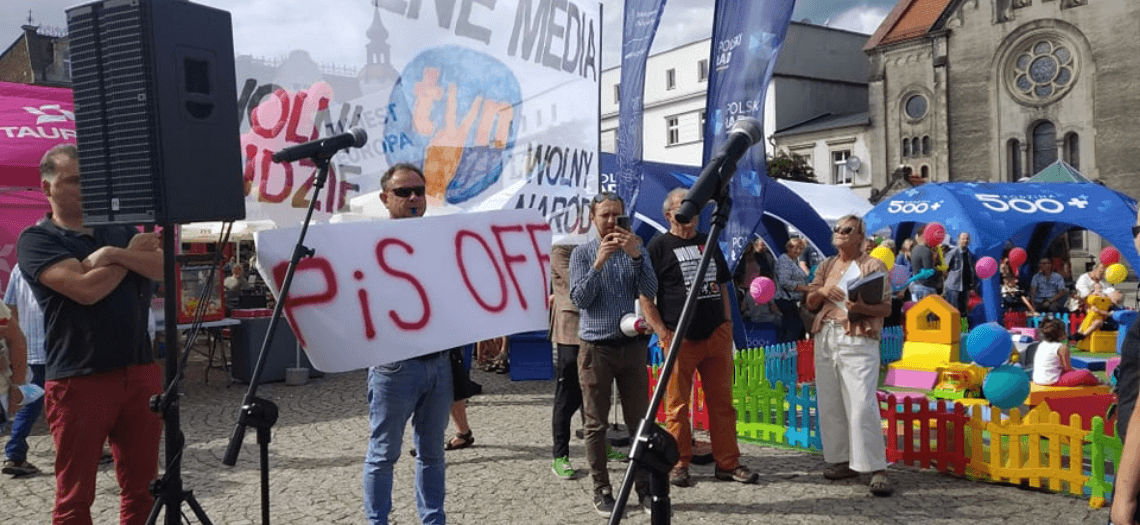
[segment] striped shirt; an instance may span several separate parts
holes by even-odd
[[[626,313],[634,313],[639,294],[655,300],[657,291],[657,278],[644,246],[639,247],[641,256],[639,261],[635,261],[622,250],[618,250],[607,259],[600,271],[592,268],[600,245],[600,238],[576,247],[571,256],[570,266],[571,300],[580,308],[579,335],[581,340],[591,342],[615,340],[625,337],[620,328],[620,320]]]
[[[24,333],[27,343],[27,364],[44,365],[45,361],[44,349],[45,345],[44,322],[43,314],[30,286],[24,278],[18,264],[12,269],[9,282],[4,295],[4,303],[9,306],[16,305],[18,312],[20,329]]]

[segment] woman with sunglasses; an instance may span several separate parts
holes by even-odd
[[[877,398],[879,363],[879,341],[884,319],[891,313],[890,291],[884,263],[862,251],[866,228],[860,217],[849,215],[837,220],[832,241],[839,253],[823,262],[817,271],[806,299],[808,308],[819,311],[810,330],[815,334],[815,367],[821,435],[825,461],[829,463],[823,477],[832,480],[852,478],[862,473],[871,473],[870,492],[877,496],[890,496],[894,488],[886,473],[886,458]],[[869,305],[859,296],[853,301],[846,294],[848,284],[876,272],[882,272],[882,296],[878,302]]]

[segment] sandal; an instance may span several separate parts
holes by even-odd
[[[475,441],[471,431],[465,432],[467,433],[458,434],[445,443],[445,450],[456,450],[471,447]]]
[[[871,493],[876,496],[883,497],[891,496],[894,492],[894,488],[885,471],[880,471],[873,473],[869,484]]]
[[[823,476],[827,479],[832,480],[839,480],[852,478],[859,476],[858,472],[852,470],[847,462],[830,464],[823,472]]]

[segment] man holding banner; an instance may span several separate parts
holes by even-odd
[[[616,505],[607,469],[606,438],[612,383],[616,380],[622,404],[622,412],[628,429],[639,429],[639,420],[648,409],[648,378],[646,373],[647,341],[644,337],[627,337],[620,328],[624,315],[633,313],[639,295],[654,299],[657,292],[657,279],[639,237],[625,228],[617,226],[617,220],[624,212],[624,202],[617,194],[601,192],[592,200],[590,217],[597,230],[597,238],[578,247],[571,253],[570,274],[570,297],[580,310],[579,327],[580,349],[578,361],[586,426],[585,435],[587,458],[594,486],[594,507],[598,514],[608,517]],[[645,513],[650,511],[646,472],[639,469],[634,487]]]
[[[426,525],[442,525],[447,522],[444,510],[445,482],[444,436],[453,399],[451,366],[448,349],[375,367],[369,370],[368,398],[370,407],[371,433],[364,465],[363,490],[365,513],[370,523],[387,525],[392,503],[393,468],[400,455],[403,434],[408,420],[412,418],[416,451],[416,505],[421,522]],[[410,164],[399,163],[390,167],[381,178],[381,198],[392,219],[418,218],[424,215],[426,179],[419,168]]]

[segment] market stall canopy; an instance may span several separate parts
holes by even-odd
[[[0,82],[0,187],[40,188],[38,165],[45,151],[58,144],[75,141],[75,128],[72,93],[69,89]]]
[[[38,221],[50,208],[46,198],[40,189],[0,188],[0,223],[0,286],[6,286],[9,280],[9,275],[17,260],[16,246],[19,234],[22,230]]]
[[[1090,179],[1086,178],[1081,172],[1061,159],[1059,159],[1043,169],[1033,176],[1018,182],[1039,183],[1093,183]]]

